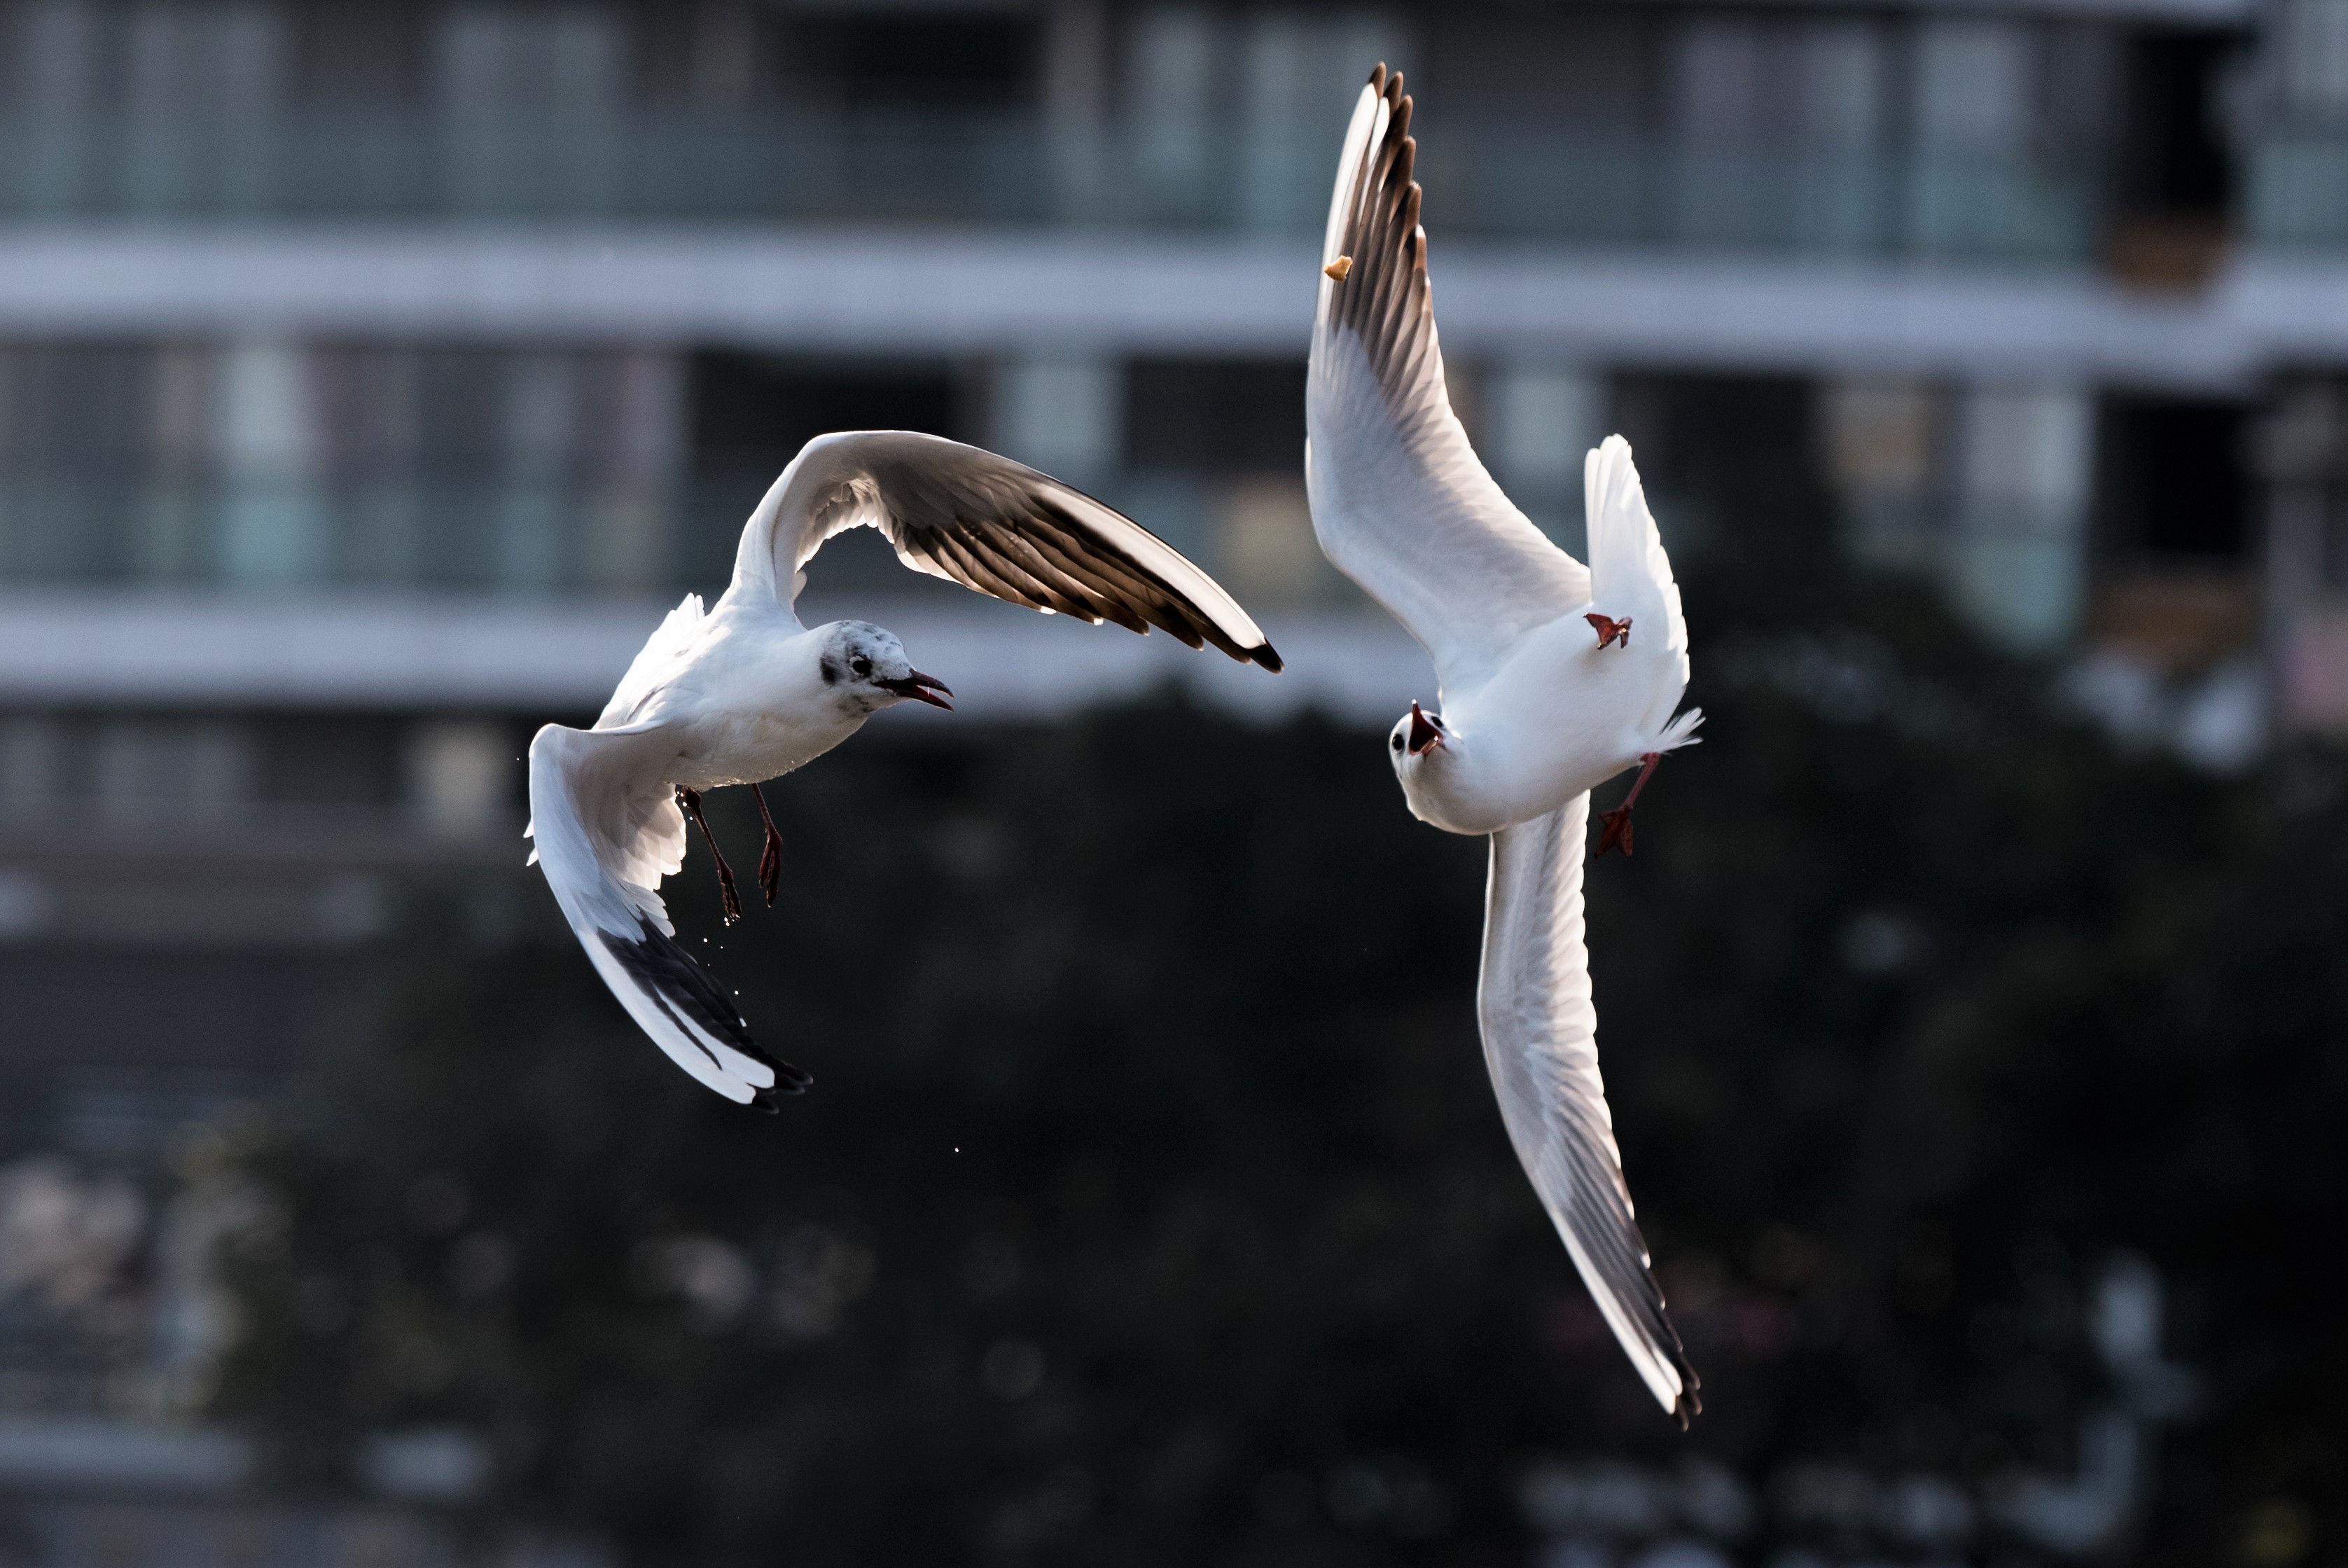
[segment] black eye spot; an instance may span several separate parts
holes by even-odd
[[[1400,734],[1395,734],[1391,738],[1391,748],[1398,753],[1404,747],[1404,739]]]
[[[867,657],[859,655],[851,660],[851,668],[856,676],[860,678],[869,677],[872,670],[871,661]]]
[[[819,661],[819,669],[822,679],[826,685],[836,684],[841,676],[840,666],[834,659],[827,655]]]

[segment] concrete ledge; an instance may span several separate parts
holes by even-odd
[[[703,343],[844,352],[995,353],[1014,348],[1302,356],[1318,277],[1312,247],[1298,241],[1154,234],[454,222],[234,226],[74,223],[0,227],[0,335],[349,334],[429,337]],[[2273,361],[2348,351],[2348,258],[2250,258],[2199,294],[2147,294],[2089,271],[1825,257],[1597,249],[1447,240],[1435,235],[1432,263],[1447,347],[1474,355],[1552,354],[1614,364],[1787,371],[1838,370],[2117,381],[2218,390],[2241,387]]]
[[[409,594],[263,594],[18,591],[0,594],[0,704],[42,707],[355,709],[502,713],[575,719],[598,709],[669,603],[649,600],[518,601],[509,597]],[[1262,620],[1289,665],[1280,676],[1181,645],[1160,633],[1145,637],[972,600],[967,608],[881,600],[850,602],[811,592],[800,608],[808,624],[850,615],[888,626],[957,691],[957,713],[895,714],[889,725],[1046,719],[1174,681],[1216,705],[1267,717],[1317,705],[1348,719],[1384,726],[1413,699],[1435,696],[1432,668],[1416,644],[1382,614],[1352,611],[1268,612]]]

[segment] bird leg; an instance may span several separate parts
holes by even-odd
[[[1598,639],[1596,645],[1600,650],[1619,640],[1620,646],[1627,648],[1632,622],[1631,617],[1626,617],[1618,622],[1601,614],[1591,613],[1584,617],[1596,632]]]
[[[680,789],[679,792],[685,810],[698,828],[715,860],[720,882],[725,919],[728,924],[742,918],[742,911],[731,870],[718,847],[703,814],[699,792],[690,789]]]
[[[782,841],[757,784],[752,783],[749,787],[759,810],[765,830],[765,839],[757,872],[757,879],[768,907],[772,907],[778,896],[782,850]]]
[[[1643,753],[1642,769],[1621,806],[1601,814],[1603,829],[1597,856],[1601,857],[1619,844],[1626,859],[1633,854],[1632,810],[1641,791],[1661,759],[1661,752]]]

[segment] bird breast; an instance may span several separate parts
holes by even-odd
[[[808,711],[768,710],[712,713],[684,727],[677,783],[698,789],[763,781],[798,769],[841,743],[861,727],[861,716],[842,715],[831,704]]]

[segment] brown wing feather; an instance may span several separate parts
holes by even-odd
[[[1401,73],[1383,77],[1383,66],[1372,79],[1388,102],[1390,117],[1383,137],[1366,150],[1351,198],[1343,250],[1355,263],[1348,275],[1335,284],[1332,313],[1334,321],[1354,330],[1390,402],[1404,403],[1420,374],[1432,336],[1431,293],[1426,272],[1426,238],[1420,223],[1423,191],[1415,181],[1416,140],[1409,133],[1414,101],[1403,93]]]
[[[869,432],[821,439],[845,442],[829,482],[854,495],[841,516],[870,513],[908,563],[1010,603],[1142,631],[1155,625],[1195,649],[1210,643],[1231,657],[1278,671],[1282,662],[1242,609],[1206,574],[1138,524],[1089,495],[995,454],[934,438],[902,432]]]

